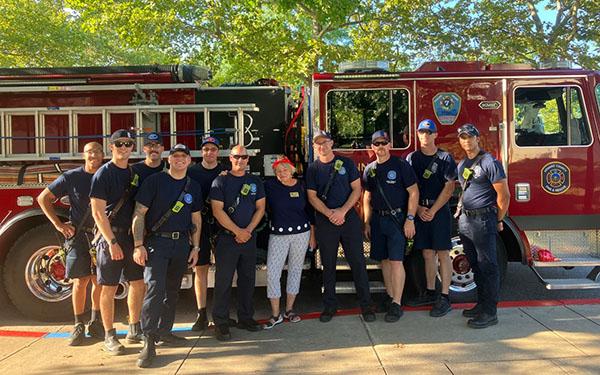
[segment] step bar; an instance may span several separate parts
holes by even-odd
[[[350,281],[344,282],[336,282],[336,293],[343,294],[355,294],[356,290],[354,284],[354,282]],[[384,283],[380,281],[369,281],[370,293],[383,293],[386,289]],[[322,290],[323,293],[323,287]]]
[[[581,290],[600,289],[600,281],[597,280],[600,273],[600,258],[594,257],[585,257],[583,258],[562,258],[556,261],[548,262],[532,261],[530,267],[539,279],[544,285],[547,290],[570,290],[577,289]],[[548,269],[557,267],[569,268],[582,267],[593,267],[593,269],[587,274],[585,278],[562,278],[564,279],[544,278],[537,269]]]

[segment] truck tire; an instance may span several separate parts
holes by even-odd
[[[26,232],[17,240],[9,251],[4,264],[4,284],[9,297],[13,304],[24,316],[41,321],[64,321],[72,319],[71,288],[71,282],[64,277],[65,267],[58,253],[60,234],[48,223],[33,228]]]
[[[477,300],[477,292],[472,270],[464,252],[459,236],[452,238],[452,243],[453,247],[450,252],[450,256],[452,261],[453,270],[450,288],[450,300],[455,303],[468,302],[473,302]],[[505,246],[499,235],[497,235],[496,247],[497,253],[497,261],[499,266],[500,284],[501,286],[506,276],[507,264],[507,254]],[[440,282],[438,273],[438,284]]]

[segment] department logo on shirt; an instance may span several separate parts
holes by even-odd
[[[188,193],[184,195],[184,199],[185,203],[190,204],[193,202],[193,198],[191,194]]]
[[[341,175],[345,175],[346,174],[346,170],[345,167],[342,166],[339,170],[339,172],[337,172]]]
[[[255,183],[251,183],[250,185],[250,189],[252,194],[256,194],[257,190],[257,185]]]
[[[396,171],[392,170],[389,170],[387,174],[387,178],[390,180],[395,180],[397,177]]]
[[[483,170],[482,170],[481,166],[477,165],[473,170],[474,174],[473,178],[478,178],[483,174]]]

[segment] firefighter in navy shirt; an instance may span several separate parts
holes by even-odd
[[[133,199],[139,178],[128,165],[129,158],[135,144],[134,135],[127,130],[121,129],[114,132],[110,138],[111,161],[102,166],[93,177],[90,194],[93,217],[101,235],[96,241],[98,282],[103,286],[100,304],[105,334],[103,349],[112,355],[124,354],[124,348],[116,337],[116,331],[113,327],[114,315],[114,297],[122,275],[129,283],[128,307],[129,311],[129,331],[126,337],[128,343],[140,342],[143,338],[140,325],[140,312],[145,289],[143,278],[143,268],[133,261],[133,243],[131,235],[131,220],[134,206]]]
[[[142,328],[144,335],[144,346],[137,361],[138,367],[147,367],[151,365],[155,356],[155,343],[175,344],[186,339],[170,333],[174,323],[179,290],[186,267],[194,267],[198,259],[200,241],[202,197],[200,184],[185,175],[191,161],[190,152],[186,145],[177,144],[170,151],[168,160],[170,166],[168,171],[152,175],[145,180],[135,197],[136,203],[132,225],[134,241],[134,252],[133,257],[136,263],[145,267],[144,279],[148,289],[144,299],[142,311]],[[190,232],[193,228],[191,240],[192,248],[190,252]]]
[[[144,180],[151,175],[163,171],[165,168],[165,163],[162,159],[162,155],[164,148],[162,140],[159,134],[155,132],[151,132],[144,135],[144,139],[143,150],[146,156],[145,159],[132,165],[132,169],[138,176],[139,181],[137,185],[141,186]]]
[[[394,156],[390,155],[390,140],[387,132],[380,130],[373,133],[371,148],[376,154],[376,160],[367,165],[364,172],[365,191],[363,199],[365,234],[371,241],[371,258],[381,261],[382,271],[387,292],[387,310],[384,320],[388,322],[395,322],[399,320],[403,313],[400,305],[405,281],[405,272],[403,264],[406,238],[412,238],[415,234],[414,216],[417,209],[419,193],[416,178],[412,169],[406,161]]]
[[[313,147],[319,158],[309,165],[306,174],[308,200],[315,209],[315,232],[323,266],[324,309],[320,316],[320,322],[329,322],[337,312],[337,301],[335,292],[337,255],[339,243],[341,242],[346,259],[350,265],[364,320],[370,323],[376,319],[372,306],[365,260],[363,252],[363,242],[361,221],[354,207],[361,194],[360,174],[351,159],[334,155],[333,150],[333,141],[329,133],[320,130],[313,136]]]
[[[232,168],[228,174],[217,177],[213,182],[210,193],[211,204],[214,217],[222,228],[216,241],[215,257],[216,269],[212,317],[216,327],[216,337],[220,340],[230,340],[229,323],[229,303],[234,273],[237,271],[237,297],[238,305],[237,312],[238,318],[237,327],[251,331],[257,331],[262,328],[254,319],[253,294],[255,286],[256,248],[256,235],[255,230],[264,215],[266,203],[263,183],[259,178],[246,172],[249,156],[244,146],[237,145],[232,148],[229,158]]]
[[[469,317],[468,326],[472,328],[484,328],[497,324],[498,320],[496,315],[499,289],[499,272],[497,260],[496,238],[497,232],[503,230],[503,219],[507,213],[510,197],[506,176],[502,166],[492,155],[481,150],[479,146],[480,133],[473,124],[465,124],[458,129],[459,143],[467,156],[458,165],[458,176],[462,189],[462,193],[459,203],[459,230],[461,241],[474,273],[474,278],[477,285],[478,303],[473,309],[463,310],[463,316]]]
[[[414,244],[414,250],[421,250],[425,263],[426,291],[414,301],[409,301],[407,305],[418,306],[434,304],[429,316],[438,317],[446,315],[451,309],[449,297],[449,289],[452,273],[452,264],[449,251],[452,247],[451,241],[452,229],[452,217],[448,201],[451,197],[455,188],[457,172],[456,163],[450,154],[436,147],[435,141],[437,134],[436,124],[431,120],[427,119],[420,122],[417,133],[420,145],[420,149],[408,155],[407,160],[414,170],[418,180],[419,192],[419,205],[417,210],[416,233]],[[435,285],[439,261],[439,272],[441,280],[441,293],[436,295]]]
[[[207,295],[208,273],[212,251],[214,251],[214,237],[218,229],[211,210],[209,196],[210,190],[213,180],[226,169],[218,162],[218,158],[220,141],[216,137],[208,136],[203,139],[201,146],[202,161],[192,166],[188,170],[188,176],[196,181],[201,185],[204,205],[202,211],[202,228],[199,257],[198,262],[194,270],[195,274],[194,286],[198,312],[196,321],[192,327],[192,331],[201,331],[207,328],[208,324],[208,319],[206,310],[207,300]]]
[[[84,166],[70,170],[64,173],[47,187],[37,198],[38,203],[55,228],[64,235],[67,240],[65,246],[68,252],[66,258],[66,277],[73,280],[73,291],[72,295],[75,320],[75,326],[69,338],[69,345],[76,346],[81,344],[85,336],[85,318],[86,292],[88,284],[92,281],[91,297],[92,303],[91,319],[87,325],[88,335],[97,338],[104,339],[104,330],[100,321],[100,299],[101,287],[97,283],[90,253],[92,230],[94,223],[91,214],[89,195],[92,177],[102,164],[104,156],[102,146],[96,142],[90,142],[85,145],[83,150]],[[57,215],[54,209],[53,202],[64,196],[68,196],[70,204],[69,217],[69,223],[63,223]]]

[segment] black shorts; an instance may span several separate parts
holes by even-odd
[[[391,215],[383,216],[373,213],[370,224],[371,226],[371,248],[370,257],[375,260],[380,261],[384,260],[403,261],[405,252],[406,240],[403,229],[399,224],[403,225],[404,221],[403,217],[398,217],[398,224]]]
[[[428,249],[440,251],[445,250],[450,250],[452,247],[451,239],[452,225],[452,217],[449,206],[447,204],[437,212],[432,221],[428,222],[422,222],[419,218],[415,218],[415,223],[416,233],[414,241],[414,250]]]
[[[67,250],[66,263],[66,277],[72,279],[87,277],[95,274],[95,268],[92,264],[91,256],[89,251],[91,246],[87,236],[93,236],[82,231],[65,241],[65,249]]]
[[[133,239],[131,234],[125,232],[114,234],[123,252],[124,258],[120,260],[112,260],[110,254],[108,244],[102,237],[96,247],[97,251],[97,272],[99,284],[103,285],[114,286],[118,285],[121,280],[121,275],[127,281],[142,280],[144,271],[143,267],[134,262],[133,257]]]
[[[200,247],[199,258],[197,264],[199,266],[209,265],[212,251],[214,250],[211,243],[209,231],[204,229],[204,226],[201,233],[200,243]],[[213,232],[217,230],[216,228],[213,228]]]

